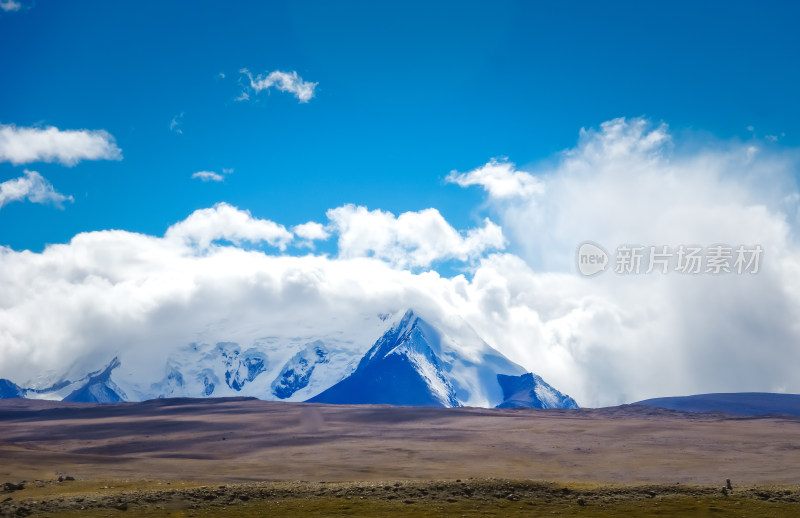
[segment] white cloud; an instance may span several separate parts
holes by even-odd
[[[0,9],[7,12],[18,11],[20,10],[22,6],[20,2],[13,0],[0,0]]]
[[[571,271],[576,243],[592,240],[609,247],[627,243],[662,244],[727,242],[736,241],[752,242],[780,239],[778,235],[765,235],[765,230],[784,217],[774,210],[795,210],[782,205],[785,193],[796,191],[787,159],[775,154],[767,154],[750,145],[728,145],[686,154],[676,153],[666,125],[652,125],[644,119],[616,119],[603,124],[599,130],[583,130],[577,147],[562,154],[556,166],[538,171],[536,175],[514,169],[513,164],[503,163],[507,182],[519,185],[537,185],[517,197],[509,198],[506,191],[498,189],[495,177],[470,172],[463,175],[483,187],[493,208],[500,214],[504,230],[524,258],[538,270]],[[483,171],[491,163],[475,171]]]
[[[21,201],[25,199],[33,203],[38,203],[45,204],[49,203],[61,208],[64,201],[73,201],[72,197],[58,193],[50,183],[36,171],[25,170],[23,176],[0,183],[0,209],[6,204],[13,201]]]
[[[667,126],[618,119],[582,133],[578,145],[533,175],[509,166],[499,179],[520,185],[538,185],[523,196],[506,196],[495,175],[472,175],[485,190],[502,229],[490,222],[467,232],[458,232],[434,209],[397,215],[350,205],[330,210],[330,225],[303,225],[293,228],[301,240],[322,229],[338,237],[338,255],[299,257],[237,246],[245,241],[270,243],[279,248],[293,243],[291,231],[225,204],[197,211],[159,237],[120,231],[89,232],[38,253],[0,249],[0,376],[22,381],[49,369],[60,369],[81,357],[106,358],[121,351],[148,363],[187,343],[199,340],[249,343],[267,336],[302,336],[336,331],[368,348],[360,328],[364,315],[415,307],[441,320],[464,318],[488,343],[586,405],[616,404],[656,396],[707,392],[800,390],[796,367],[800,362],[800,254],[795,239],[799,194],[793,178],[799,167],[793,155],[736,144],[674,145]],[[621,276],[608,272],[589,280],[574,274],[574,248],[587,238],[613,249],[617,244],[760,243],[766,250],[760,274],[748,276]],[[445,277],[424,267],[446,259],[474,261],[470,276]],[[497,252],[504,236],[509,242],[507,252]],[[227,246],[211,246],[220,239],[230,242]]]
[[[339,256],[346,258],[371,256],[385,260],[399,267],[427,267],[436,261],[451,259],[466,261],[493,249],[501,249],[506,245],[501,228],[486,219],[483,227],[470,230],[464,236],[450,226],[437,210],[432,208],[417,212],[406,212],[397,217],[390,213],[379,210],[370,211],[365,207],[346,205],[329,211],[327,215],[331,222],[331,227],[338,236]]]
[[[314,95],[315,89],[318,83],[305,81],[299,76],[296,71],[288,72],[278,71],[278,70],[270,72],[265,75],[260,74],[254,77],[248,69],[241,69],[240,73],[244,74],[249,78],[250,87],[256,94],[263,90],[268,90],[274,87],[281,91],[291,93],[302,103],[307,103]],[[249,100],[249,93],[245,90],[237,100]]]
[[[292,232],[298,237],[303,240],[300,246],[305,246],[310,248],[314,248],[313,242],[319,240],[323,241],[329,239],[330,235],[329,231],[325,227],[325,226],[317,222],[310,221],[309,222],[292,227]]]
[[[407,303],[417,308],[437,306],[427,291],[447,291],[448,281],[431,274],[415,275],[389,267],[386,263],[373,259],[334,260],[317,256],[275,256],[231,246],[213,247],[202,251],[186,247],[181,241],[120,231],[80,233],[69,244],[48,246],[42,253],[18,252],[0,247],[0,344],[0,376],[23,382],[55,368],[62,372],[70,365],[102,362],[111,355],[122,353],[127,361],[153,365],[175,348],[196,340],[231,340],[245,343],[266,336],[290,337],[318,333],[344,332],[347,340],[363,336],[363,315],[393,309]]]
[[[518,174],[514,169],[514,165],[506,161],[499,161],[494,159],[485,165],[467,173],[450,172],[446,180],[464,187],[478,185],[483,186],[490,194],[494,198],[500,199],[518,197],[527,197],[541,192],[543,188],[540,180],[529,174]]]
[[[225,240],[237,244],[247,241],[253,243],[265,242],[280,249],[284,250],[293,237],[291,233],[283,226],[268,220],[254,218],[248,211],[243,211],[226,203],[218,203],[212,208],[197,210],[184,220],[169,227],[165,235],[167,239],[180,241],[196,245],[200,249],[207,249],[214,241]]]
[[[39,128],[0,124],[0,162],[10,162],[15,165],[33,162],[58,162],[71,167],[82,160],[122,160],[121,150],[116,146],[114,138],[105,130],[60,130],[55,127]]]
[[[208,171],[204,170],[193,173],[191,177],[193,179],[199,179],[204,182],[212,181],[215,182],[223,182],[226,176],[234,173],[234,168],[223,168],[221,174],[217,173],[213,171]]]
[[[169,126],[170,130],[178,134],[183,134],[183,130],[179,127],[182,125],[184,113],[180,113],[180,114],[173,117],[171,121]]]
[[[192,174],[191,179],[199,179],[204,182],[212,181],[216,182],[220,182],[224,181],[224,176],[215,172],[211,171],[199,171]]]
[[[466,173],[486,190],[491,208],[496,211],[512,247],[528,264],[512,256],[486,259],[494,265],[477,273],[472,286],[492,286],[481,295],[480,311],[496,315],[490,326],[477,314],[472,318],[478,330],[491,340],[502,340],[510,357],[527,365],[539,364],[540,374],[587,404],[612,403],[663,395],[746,390],[800,390],[785,365],[800,360],[800,336],[793,324],[800,316],[800,292],[790,287],[800,266],[792,229],[797,226],[798,200],[794,179],[798,164],[788,155],[769,153],[750,145],[716,144],[677,153],[666,125],[653,125],[642,119],[615,119],[594,130],[582,131],[578,146],[562,155],[557,164],[533,174],[513,169],[504,173],[520,186],[536,181],[540,187],[513,199],[497,188],[494,176]],[[682,276],[678,274],[625,277],[609,273],[590,279],[575,279],[574,255],[579,242],[594,240],[613,253],[618,245],[628,244],[677,246],[681,244],[761,244],[765,250],[764,270],[754,276]],[[512,280],[497,271],[514,272]]]

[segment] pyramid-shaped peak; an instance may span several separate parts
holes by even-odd
[[[403,316],[398,323],[398,327],[402,327],[405,323],[407,325],[412,324],[417,320],[419,320],[419,318],[416,314],[413,309],[409,308],[405,312]]]
[[[446,373],[448,369],[438,354],[440,340],[438,331],[428,324],[409,308],[398,321],[381,336],[363,357],[351,375],[309,400],[311,402],[360,404],[375,403],[404,405],[449,407],[460,406],[455,390]]]
[[[404,334],[416,327],[431,328],[431,325],[417,312],[409,307],[403,315],[392,327],[399,334]]]

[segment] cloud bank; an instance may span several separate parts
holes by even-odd
[[[122,160],[121,150],[117,147],[113,136],[103,130],[61,130],[52,126],[44,128],[28,127],[0,124],[0,162],[9,162],[15,165],[37,162],[58,162],[67,166],[73,166],[83,160]]]
[[[795,235],[798,211],[797,162],[795,153],[762,149],[757,142],[675,142],[667,127],[641,119],[617,119],[581,133],[577,145],[542,165],[522,170],[508,161],[492,161],[471,171],[451,174],[450,181],[486,190],[489,217],[478,227],[458,232],[435,209],[399,214],[348,205],[328,210],[328,220],[288,228],[224,203],[196,211],[158,237],[122,231],[87,232],[37,253],[0,248],[0,376],[22,381],[88,356],[104,361],[121,351],[149,363],[192,341],[236,341],[247,344],[268,337],[298,337],[338,332],[358,343],[362,316],[414,307],[436,322],[462,317],[490,344],[586,406],[617,404],[654,396],[727,391],[800,391],[795,365],[800,361],[800,260]],[[576,246],[589,238],[612,250],[618,245],[761,244],[765,252],[758,275],[617,275],[609,271],[591,279],[578,276],[574,268]],[[296,255],[308,241],[337,237],[335,255]],[[444,261],[458,261],[466,273],[444,277],[434,269]]]

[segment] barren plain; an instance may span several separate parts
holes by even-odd
[[[453,409],[377,406],[336,406],[271,402],[249,399],[174,399],[103,405],[21,400],[0,400],[0,485],[0,515],[111,516],[116,514],[164,516],[253,516],[258,515],[403,516],[583,514],[587,516],[704,515],[718,511],[734,516],[800,516],[800,419],[780,416],[745,418],[713,413],[695,414],[635,406],[576,410],[486,409],[464,408]]]

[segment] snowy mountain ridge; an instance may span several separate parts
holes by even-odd
[[[260,340],[245,348],[236,342],[191,343],[172,352],[161,367],[152,363],[145,368],[134,368],[121,353],[102,368],[88,373],[75,381],[57,378],[49,386],[39,379],[41,389],[23,388],[8,380],[0,380],[0,399],[17,397],[95,402],[137,401],[168,397],[214,397],[249,396],[267,400],[304,401],[346,404],[376,403],[449,407],[464,406],[528,406],[540,408],[574,408],[575,402],[486,344],[465,322],[456,319],[433,326],[413,311],[409,310],[395,315],[379,315],[365,324],[374,327],[377,337],[366,351],[358,344],[336,336],[292,340],[289,344],[277,339]]]

